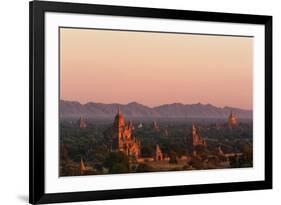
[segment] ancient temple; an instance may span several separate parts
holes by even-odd
[[[224,153],[220,145],[218,148],[218,154],[224,156]]]
[[[237,125],[237,121],[236,117],[233,113],[232,110],[228,118],[228,125],[231,127],[236,127]]]
[[[200,145],[207,146],[207,144],[205,140],[202,136],[200,136],[197,130],[197,129],[193,123],[192,128],[192,145],[195,146]]]
[[[166,137],[170,135],[169,134],[167,127],[164,132],[164,134]]]
[[[157,143],[155,153],[155,161],[162,161],[164,158],[162,150],[161,150],[159,145]]]
[[[79,127],[82,128],[86,128],[87,126],[85,119],[81,116],[79,120]]]
[[[118,113],[115,117],[113,128],[113,144],[112,149],[115,150],[123,152],[127,155],[130,156],[134,156],[137,160],[140,155],[140,141],[135,138],[132,133],[132,132],[134,128],[132,123],[130,120],[127,124],[119,107],[118,109]]]
[[[160,128],[157,122],[154,120],[152,124],[152,128],[157,131],[161,130],[160,129]]]
[[[80,168],[79,166],[80,172],[80,174],[83,175],[86,170],[86,167],[82,158],[81,157],[80,164]]]

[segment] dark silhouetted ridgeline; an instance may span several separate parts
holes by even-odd
[[[195,104],[185,104],[177,103],[161,105],[156,107],[151,108],[147,106],[134,102],[126,104],[119,104],[115,103],[111,104],[97,103],[91,102],[84,104],[74,101],[70,101],[60,100],[60,114],[61,118],[77,118],[81,116],[88,118],[98,119],[107,118],[113,118],[116,114],[118,108],[119,106],[121,110],[125,117],[129,119],[132,118],[152,119],[153,118],[227,118],[232,110],[234,112],[238,119],[252,119],[252,110],[248,110],[231,107],[224,107],[222,108],[214,106],[210,104],[203,104],[199,103]]]

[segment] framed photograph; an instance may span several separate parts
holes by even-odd
[[[272,188],[272,16],[147,8],[33,1],[30,5],[30,204],[99,200],[189,194],[266,189]]]

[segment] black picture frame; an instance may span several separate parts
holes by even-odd
[[[30,63],[30,91],[30,100],[29,115],[30,129],[29,127],[30,136],[29,153],[30,151],[29,178],[29,202],[33,204],[84,201],[115,199],[145,197],[192,194],[222,192],[251,190],[272,189],[272,16],[240,14],[222,13],[194,11],[131,7],[70,3],[38,1],[33,1],[29,3],[30,20],[29,18],[30,29],[29,33],[30,51],[29,59]],[[125,189],[117,190],[58,193],[49,194],[45,193],[45,163],[44,159],[45,149],[44,145],[45,121],[45,76],[44,63],[45,65],[44,52],[44,16],[45,12],[79,13],[84,14],[95,14],[120,16],[143,17],[170,19],[195,20],[201,21],[254,24],[265,25],[265,128],[265,180],[261,181],[254,181],[230,183],[209,184],[174,186],[146,188]]]

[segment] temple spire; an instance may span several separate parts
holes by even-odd
[[[79,120],[79,127],[82,128],[86,128],[87,126],[85,119],[81,116]]]
[[[196,127],[194,123],[192,125],[192,129],[191,133],[192,137],[192,142],[193,146],[201,145],[206,146],[207,146],[207,144],[205,140],[202,136],[200,136],[199,132],[198,132]]]
[[[194,123],[192,123],[192,133],[195,134],[197,133],[197,130]]]
[[[81,156],[80,163],[80,174],[83,175],[85,170],[86,170],[86,168],[82,157]]]
[[[237,120],[235,115],[232,110],[231,110],[230,114],[228,118],[228,125],[231,127],[236,127],[237,125]]]
[[[125,125],[125,121],[123,115],[119,106],[118,107],[117,114],[116,114],[114,122],[114,126],[117,128],[123,127]]]

